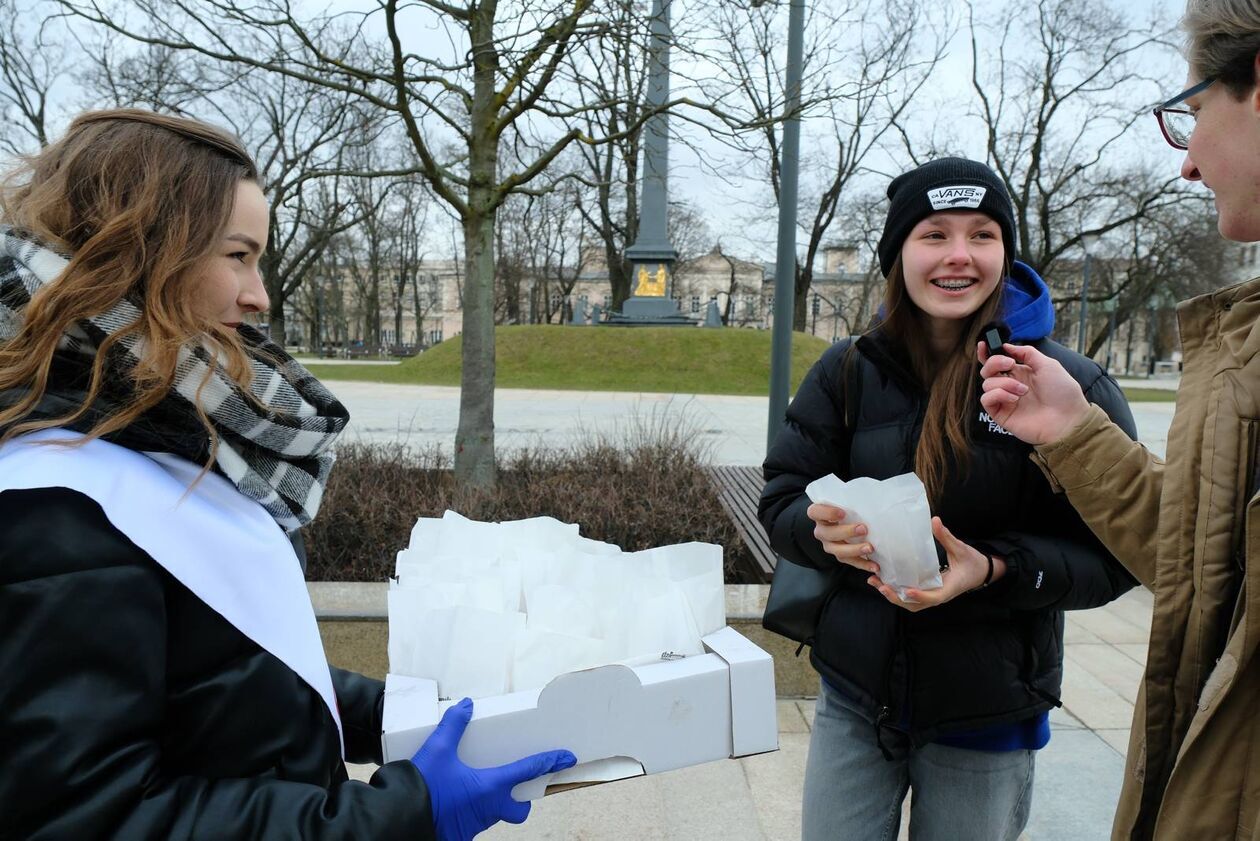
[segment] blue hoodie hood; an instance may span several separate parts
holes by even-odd
[[[1029,342],[1045,338],[1052,333],[1055,322],[1055,315],[1048,288],[1042,278],[1029,266],[1016,260],[1004,286],[999,317],[1009,329],[1011,341]]]

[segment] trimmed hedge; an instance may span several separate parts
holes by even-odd
[[[456,487],[449,457],[439,450],[417,451],[395,444],[342,444],[318,517],[304,530],[308,559],[307,577],[312,580],[382,582],[393,574],[396,552],[407,545],[412,527],[419,517],[439,517],[448,509],[480,521],[503,521],[543,515],[580,525],[583,536],[616,544],[626,552],[693,540],[723,545],[727,582],[737,583],[736,561],[748,551],[720,504],[704,469],[705,460],[686,431],[638,428],[622,443],[597,438],[564,450],[523,450],[499,462],[499,481],[494,492],[480,493]]]

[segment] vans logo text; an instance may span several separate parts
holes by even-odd
[[[927,196],[934,210],[943,210],[961,208],[978,208],[988,189],[984,187],[965,185],[944,187],[928,191]]]

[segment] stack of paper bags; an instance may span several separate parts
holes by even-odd
[[[396,574],[388,592],[390,673],[436,680],[443,698],[479,698],[544,687],[552,678],[568,672],[615,663],[634,665],[658,659],[704,653],[700,638],[726,625],[721,546],[693,542],[626,554],[616,546],[581,537],[577,526],[546,517],[499,523],[476,522],[449,511],[441,518],[421,518],[413,529],[409,547],[398,554]]]

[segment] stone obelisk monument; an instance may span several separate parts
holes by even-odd
[[[624,302],[621,312],[610,312],[606,324],[633,326],[694,325],[694,321],[682,314],[673,298],[673,267],[678,255],[669,242],[667,220],[668,116],[663,111],[648,118],[644,128],[644,168],[640,204],[640,219],[637,239],[625,252],[631,268],[631,297]],[[647,108],[661,108],[669,99],[670,0],[654,0],[651,27],[649,78]]]

